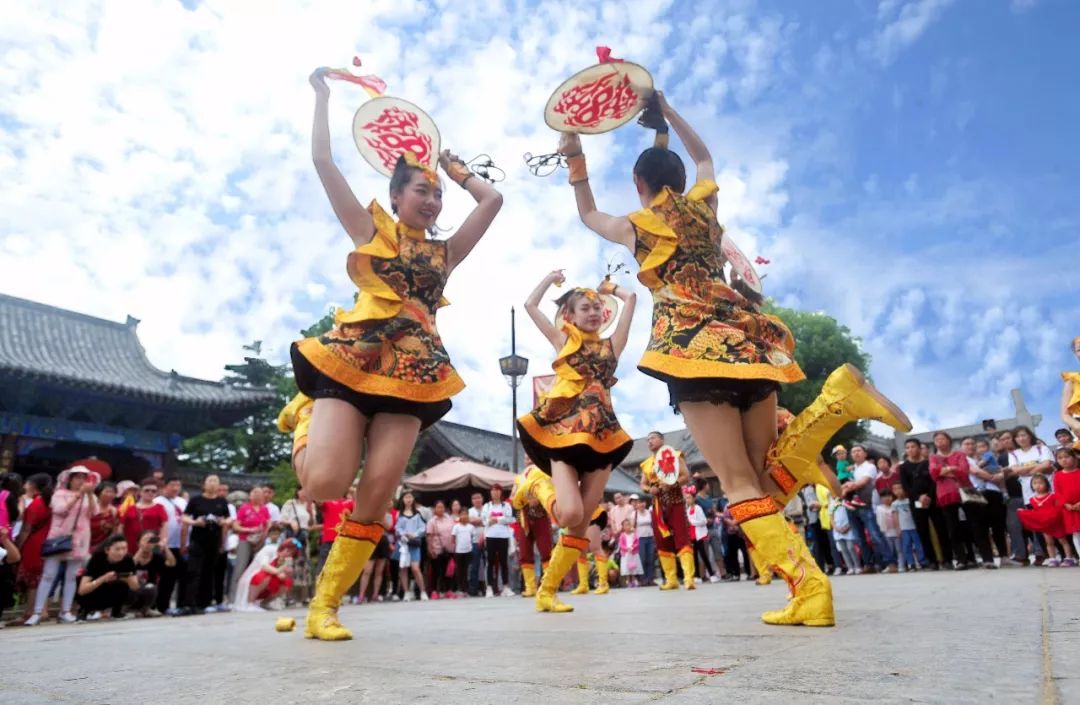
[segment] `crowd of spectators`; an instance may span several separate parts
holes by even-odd
[[[19,606],[9,624],[37,625],[50,614],[50,601],[56,599],[55,619],[61,623],[274,608],[307,602],[340,522],[354,507],[351,497],[315,504],[301,490],[278,507],[270,484],[235,493],[215,475],[207,476],[200,492],[189,497],[177,479],[156,473],[140,482],[98,482],[95,475],[79,467],[67,469],[54,481],[47,474],[0,476],[0,610]],[[1023,426],[984,438],[953,439],[943,431],[933,434],[932,446],[908,438],[902,460],[872,455],[863,445],[833,448],[830,462],[842,484],[840,497],[824,486],[805,487],[784,510],[793,527],[804,533],[815,560],[830,574],[843,575],[1037,565],[1072,567],[1080,550],[1080,475],[1075,440],[1067,429],[1058,430],[1054,447],[1041,442],[1029,428]],[[465,507],[457,498],[424,506],[406,489],[382,518],[386,533],[347,599],[354,603],[512,596],[521,588],[520,562],[540,564],[533,545],[518,545],[515,514],[498,486],[472,493]],[[684,492],[699,582],[767,581],[755,571],[743,535],[706,477],[696,476]],[[608,523],[601,533],[602,559],[591,571],[606,571],[612,584],[633,588],[656,584],[657,568],[652,506],[639,495],[616,493],[606,507]],[[563,588],[571,589],[578,578],[571,572]]]

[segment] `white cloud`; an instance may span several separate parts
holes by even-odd
[[[862,46],[883,65],[891,64],[902,51],[917,41],[925,32],[943,13],[954,0],[911,0],[905,3],[898,0],[881,0],[878,7],[877,27],[872,37]]]

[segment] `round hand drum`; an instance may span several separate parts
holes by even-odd
[[[749,260],[736,245],[729,235],[725,233],[723,237],[721,247],[723,255],[730,265],[729,282],[733,281],[731,274],[737,275],[751,290],[760,295],[762,291],[762,284],[760,279]]]
[[[549,99],[545,109],[545,122],[556,131],[586,134],[597,134],[614,130],[634,118],[644,107],[653,90],[653,79],[644,67],[629,61],[597,64],[577,73],[559,86]]]
[[[679,469],[677,453],[670,445],[663,445],[656,452],[654,458],[654,468],[658,479],[661,484],[672,486],[678,484]]]
[[[356,111],[353,121],[353,136],[358,149],[365,160],[384,176],[391,176],[399,158],[405,151],[412,151],[419,162],[434,169],[437,163],[441,141],[438,129],[430,116],[414,104],[399,98],[383,96],[366,102]]]

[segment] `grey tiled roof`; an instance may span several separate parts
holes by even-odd
[[[507,469],[511,469],[511,439],[509,435],[447,421],[439,421],[426,432],[426,441],[438,443],[451,456],[463,457],[492,466]],[[524,455],[518,443],[518,469],[524,466]]]
[[[267,391],[237,388],[223,383],[200,380],[157,369],[148,360],[135,331],[139,320],[129,317],[127,323],[118,323],[6,295],[0,294],[0,377],[19,378],[32,382],[49,382],[61,386],[87,389],[178,407],[232,409],[258,406],[273,400],[276,395]]]

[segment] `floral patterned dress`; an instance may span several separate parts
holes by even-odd
[[[552,366],[558,378],[550,391],[541,398],[536,408],[517,419],[524,449],[539,468],[550,474],[551,460],[565,461],[581,473],[620,464],[631,448],[632,440],[620,426],[613,410],[610,389],[617,381],[614,375],[618,361],[610,339],[601,339],[594,333],[585,333],[570,323],[563,326],[567,340]]]
[[[396,221],[374,201],[368,206],[376,227],[371,241],[350,253],[347,270],[360,293],[351,311],[338,311],[335,327],[325,334],[293,343],[292,354],[297,383],[303,393],[318,399],[323,376],[357,394],[348,398],[366,414],[384,411],[417,415],[426,427],[450,410],[450,397],[462,390],[465,385],[451,364],[434,322],[437,308],[448,303],[441,297],[447,278],[447,242],[427,240],[425,233]]]
[[[645,373],[662,380],[712,378],[798,382],[805,377],[793,358],[794,340],[789,330],[778,318],[760,313],[751,303],[727,283],[723,270],[724,259],[720,246],[724,232],[705,200],[717,191],[716,183],[706,180],[695,185],[685,196],[665,187],[647,207],[628,216],[636,232],[635,256],[640,266],[639,280],[651,290],[653,299],[652,329],[649,344],[638,366]]]

